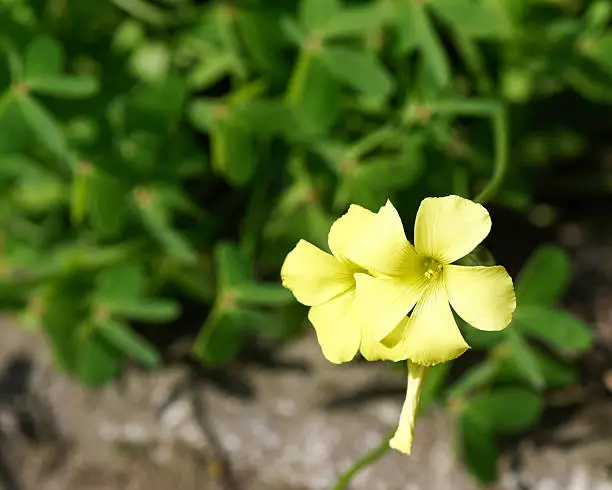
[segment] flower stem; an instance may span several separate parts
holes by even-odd
[[[360,471],[376,461],[390,450],[389,442],[395,432],[395,428],[379,445],[366,454],[359,460],[345,473],[338,479],[332,490],[343,490],[347,488],[352,478]]]
[[[376,461],[388,452],[391,448],[390,442],[395,436],[405,440],[407,435],[404,431],[410,431],[409,438],[411,446],[412,442],[412,433],[419,400],[426,373],[429,371],[429,367],[420,365],[407,361],[408,371],[407,394],[401,416],[405,417],[407,421],[402,428],[394,428],[384,440],[376,447],[366,454],[359,460],[345,473],[338,479],[332,490],[342,490],[346,489],[354,475]],[[402,449],[398,449],[405,453],[406,451]]]
[[[474,200],[482,204],[494,196],[500,186],[506,172],[508,164],[509,152],[509,146],[507,114],[505,108],[501,107],[493,116],[493,125],[495,145],[495,155],[493,175],[487,184]]]

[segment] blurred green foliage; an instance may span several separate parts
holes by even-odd
[[[485,332],[468,327],[463,329],[464,336],[475,350],[482,351],[485,359],[467,370],[441,394],[442,398],[449,408],[457,414],[458,446],[469,470],[484,482],[494,481],[497,475],[497,463],[499,451],[495,436],[519,433],[539,422],[543,407],[542,393],[547,389],[562,389],[578,382],[578,371],[573,361],[592,347],[592,335],[589,327],[572,314],[558,308],[558,301],[566,291],[570,277],[570,263],[565,253],[558,246],[546,245],[536,250],[522,269],[516,282],[517,308],[511,325],[503,332]],[[449,370],[445,365],[434,368],[438,370],[425,403],[438,393]]]
[[[422,197],[455,193],[527,213],[533,202],[533,175],[542,165],[583,155],[588,141],[571,127],[572,113],[555,114],[538,127],[530,122],[544,100],[578,94],[585,110],[612,99],[612,9],[606,0],[258,0],[199,2],[195,0],[113,0],[107,3],[72,0],[0,0],[0,296],[4,308],[18,312],[26,324],[43,327],[59,366],[94,387],[115,377],[128,357],[152,368],[160,363],[160,354],[147,338],[149,325],[183,320],[181,306],[193,300],[209,313],[192,349],[206,363],[225,363],[235,356],[249,332],[277,339],[289,338],[303,322],[303,311],[277,282],[281,260],[301,237],[323,247],[330,224],[352,202],[374,209],[391,197],[405,216],[413,216]],[[537,252],[517,280],[518,308],[513,327],[498,335],[465,330],[470,344],[485,351],[487,361],[469,370],[445,394],[450,406],[458,410],[460,446],[470,469],[484,481],[495,477],[496,435],[516,432],[534,424],[541,410],[541,390],[575,383],[576,374],[566,357],[588,350],[591,335],[577,319],[554,306],[570,275],[566,256],[550,246]]]

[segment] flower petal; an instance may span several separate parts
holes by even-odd
[[[423,276],[416,277],[413,281],[408,281],[391,277],[385,278],[375,278],[366,274],[357,273],[355,277],[357,290],[358,313],[362,328],[369,331],[374,340],[379,341],[391,333],[413,308],[425,290],[426,282]]]
[[[449,265],[445,267],[444,278],[450,303],[453,308],[461,318],[474,327],[481,330],[492,331],[502,330],[509,324],[516,306],[515,294],[512,281],[504,267],[500,266],[483,267],[479,266],[471,267]]]
[[[422,260],[417,255],[405,235],[404,229],[399,215],[391,202],[387,202],[371,219],[361,221],[368,226],[358,237],[349,243],[345,243],[344,252],[349,260],[375,274],[398,276],[408,273],[412,270],[422,269]]]
[[[334,222],[330,230],[328,237],[328,244],[333,255],[340,260],[347,260],[348,250],[351,246],[362,241],[373,225],[376,214],[367,209],[357,205],[351,205],[346,213]]]
[[[291,290],[299,302],[308,306],[320,304],[354,287],[354,269],[347,264],[339,261],[329,254],[321,250],[305,240],[300,240],[296,246],[287,256],[281,269],[282,285]]]
[[[427,198],[422,201],[417,213],[414,232],[415,246],[418,253],[435,259],[447,265],[465,256],[480,244],[489,233],[491,226],[491,220],[488,212],[483,206],[458,196],[453,195],[440,198]]]
[[[359,348],[361,337],[361,331],[355,316],[355,292],[353,288],[327,302],[311,308],[308,316],[315,329],[320,346],[324,355],[331,363],[342,363],[352,360]]]
[[[397,430],[389,443],[390,447],[406,454],[410,454],[412,447],[415,421],[417,413],[418,404],[425,376],[429,368],[425,366],[413,363],[408,361],[408,376],[406,397],[401,411],[399,424]]]
[[[394,344],[390,346],[385,343],[376,340],[370,328],[362,328],[360,351],[364,358],[369,361],[386,360],[393,360],[391,361],[404,360],[402,357],[402,345]],[[403,333],[408,321],[408,317],[404,317],[393,331]]]
[[[455,359],[465,352],[470,347],[463,338],[455,321],[448,301],[443,281],[438,281],[429,287],[417,304],[411,316],[401,341],[403,358],[408,359],[416,363],[426,365],[433,365]]]

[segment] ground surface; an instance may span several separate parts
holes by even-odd
[[[198,489],[291,490],[330,489],[338,473],[348,468],[353,460],[382,439],[398,418],[403,380],[399,374],[367,365],[331,366],[322,359],[312,337],[297,342],[284,354],[296,367],[271,371],[255,367],[243,376],[257,395],[250,398],[245,388],[242,398],[221,392],[203,378],[195,390],[202,405],[196,414],[187,391],[173,399],[172,391],[190,376],[187,369],[178,367],[150,374],[131,369],[123,381],[97,391],[87,391],[51,368],[44,344],[37,334],[23,332],[6,325],[0,330],[0,364],[16,373],[28,366],[15,361],[17,354],[33,361],[28,389],[0,413],[5,488],[29,490],[139,490]],[[510,451],[503,464],[502,479],[496,489],[570,490],[612,490],[608,472],[612,464],[612,403],[587,404],[540,441],[526,439]],[[414,453],[410,459],[393,452],[355,478],[352,488],[367,490],[465,490],[478,488],[455,461],[451,448],[450,423],[440,411],[431,410],[418,423]],[[373,389],[380,395],[358,403],[345,403],[357,394]],[[232,468],[228,472],[223,460],[229,460]],[[20,391],[16,385],[5,392]],[[297,368],[308,365],[309,373]],[[14,481],[7,486],[7,473]]]

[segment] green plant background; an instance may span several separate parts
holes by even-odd
[[[59,367],[88,385],[99,386],[117,376],[128,358],[153,369],[161,364],[165,346],[153,341],[160,329],[177,328],[194,308],[205,318],[189,353],[208,365],[231,362],[251,335],[284,342],[303,330],[305,312],[278,283],[278,270],[286,254],[301,237],[325,248],[328,227],[352,202],[374,209],[391,197],[409,224],[422,197],[455,193],[510,210],[526,220],[536,202],[540,175],[555,176],[557,163],[587,157],[592,133],[608,127],[598,108],[612,99],[612,8],[606,0],[343,0],[256,0],[207,2],[192,0],[0,0],[0,298],[3,309],[18,315],[25,326],[43,329]],[[457,446],[470,471],[483,481],[495,480],[499,436],[523,431],[539,421],[544,390],[578,382],[573,360],[592,346],[588,327],[556,305],[569,281],[570,267],[566,253],[551,245],[536,250],[517,278],[518,309],[512,327],[497,335],[465,330],[469,342],[484,359],[448,385],[448,364],[433,369],[422,401],[440,400],[457,415]],[[586,175],[581,189],[590,188],[595,180]]]

